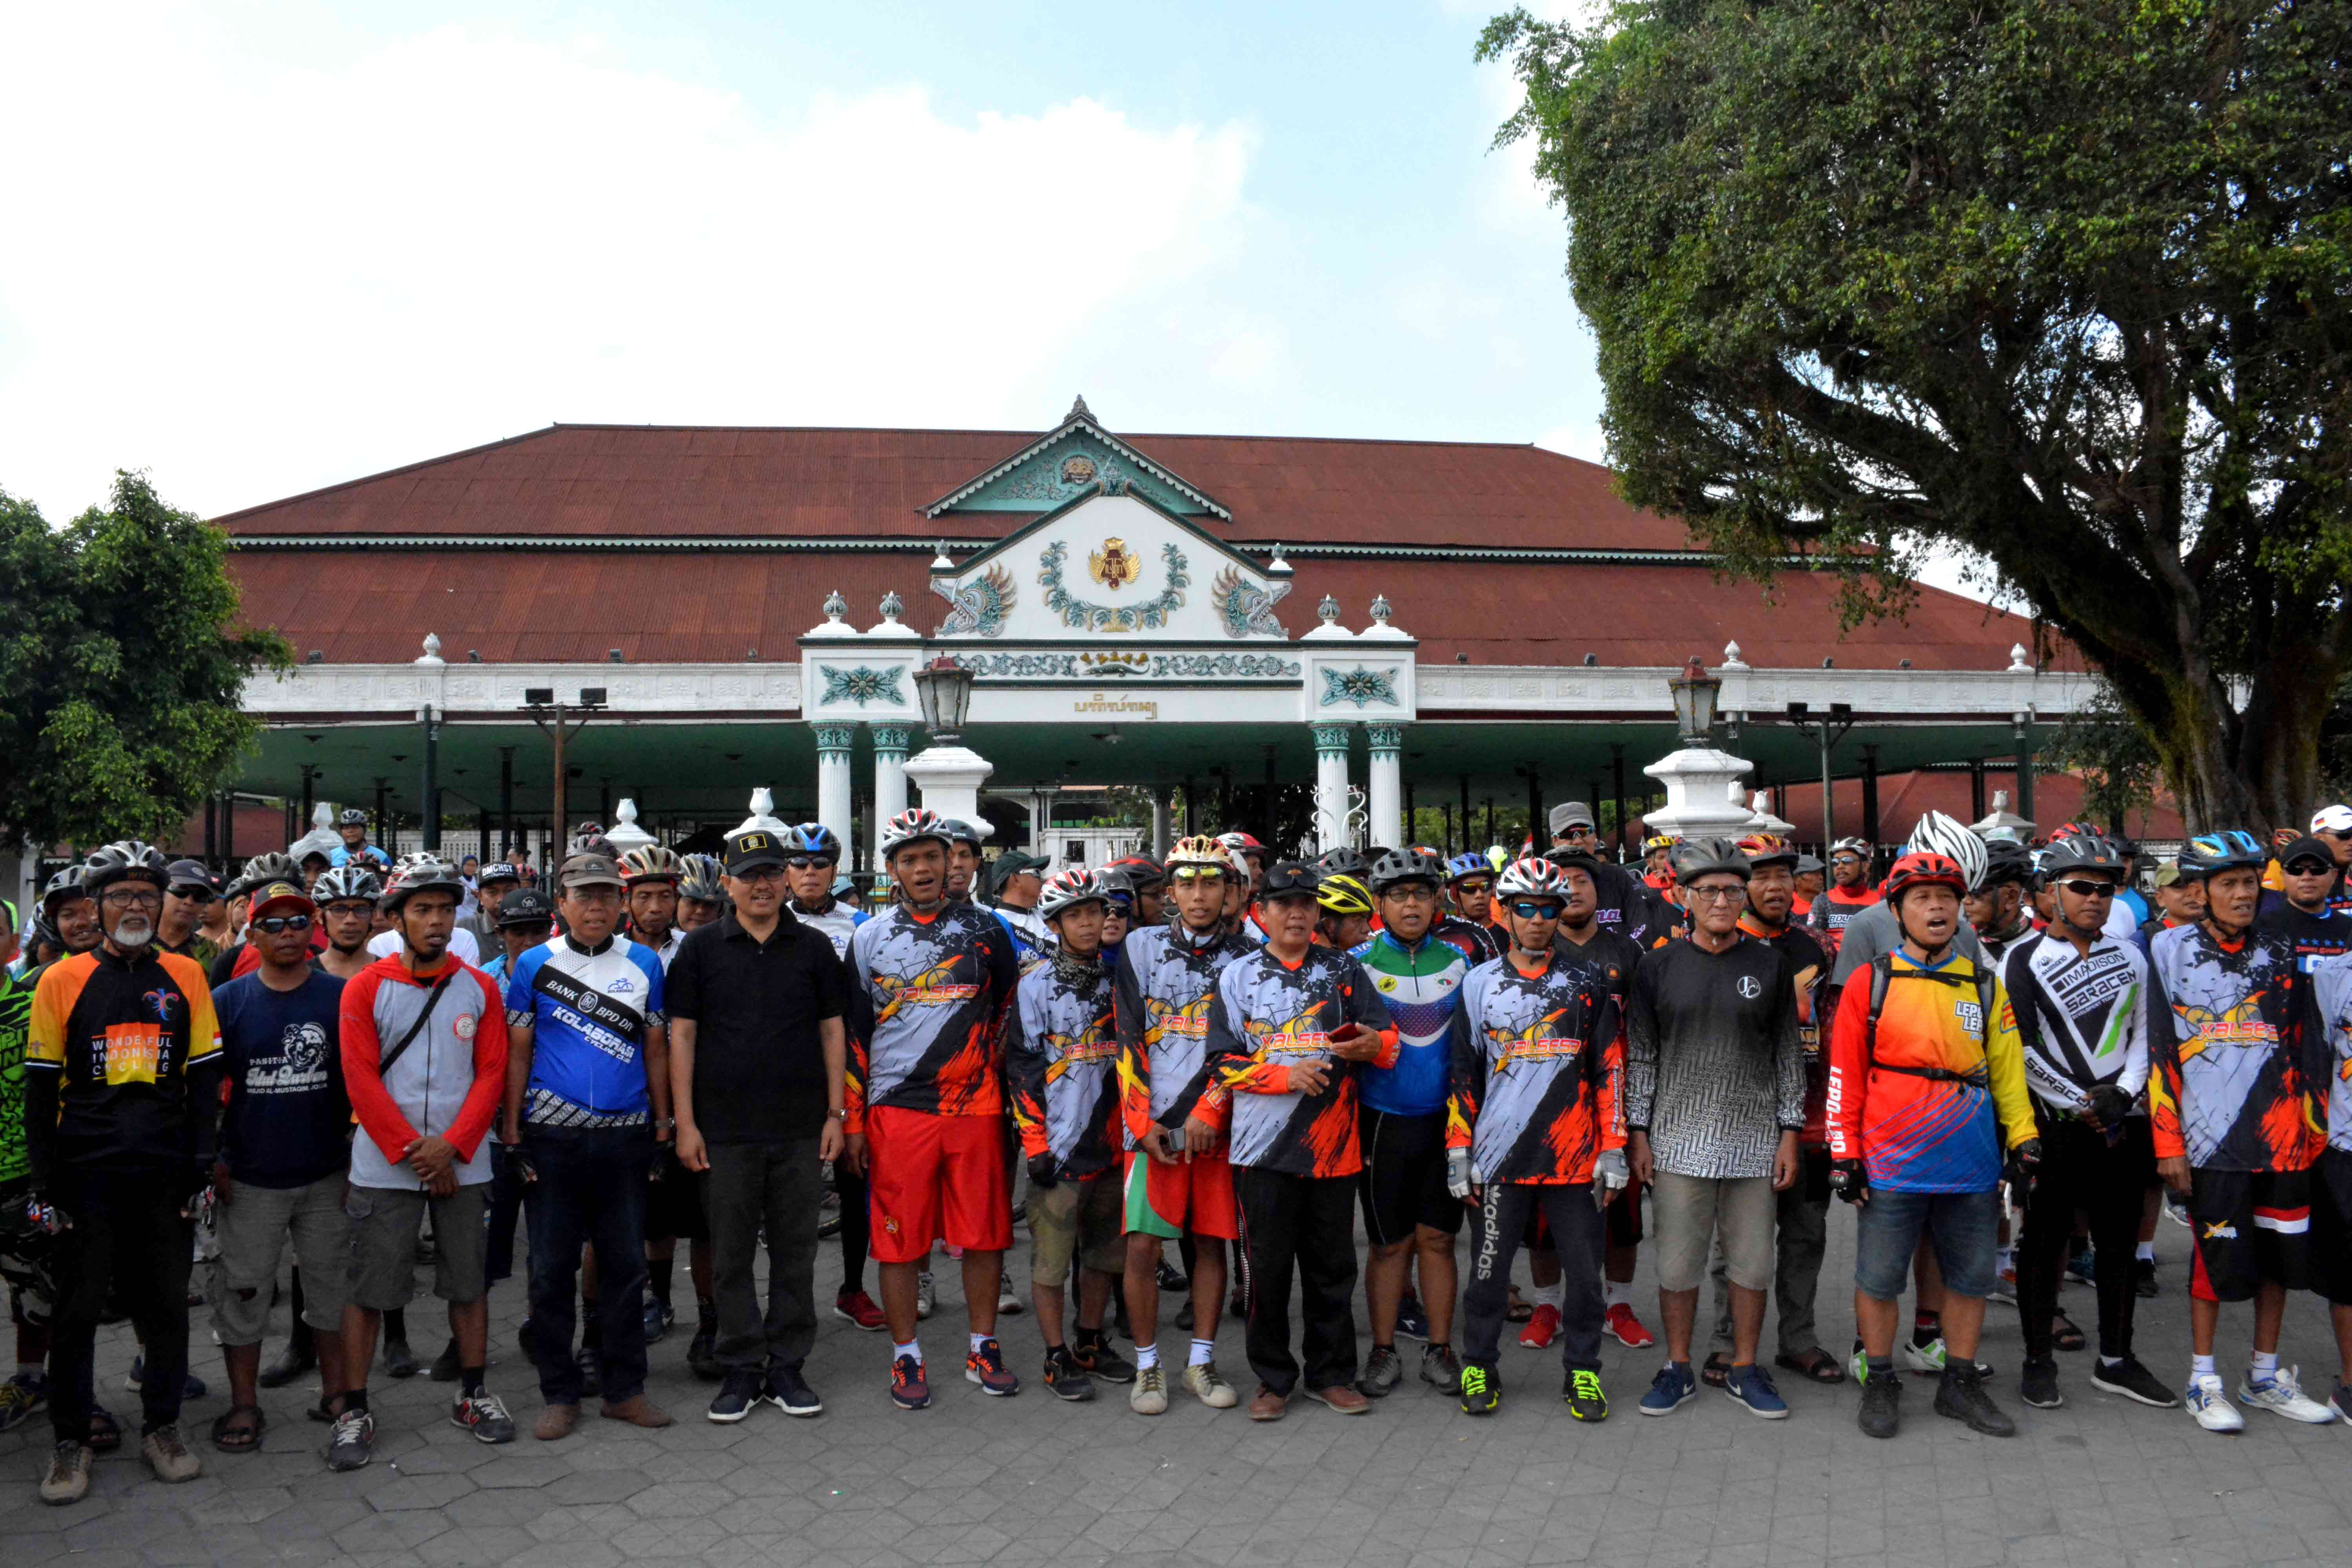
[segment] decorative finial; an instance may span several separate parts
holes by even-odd
[[[824,603],[824,611],[830,624],[842,624],[849,607],[845,597],[838,588],[828,594]]]
[[[1743,660],[1741,648],[1736,640],[1727,642],[1723,651],[1723,668],[1727,669],[1744,669],[1749,668]]]
[[[896,625],[903,613],[903,601],[896,589],[887,592],[880,605],[880,612],[886,622]]]
[[[420,665],[438,665],[444,662],[441,657],[442,643],[437,634],[428,633],[423,640],[423,655],[415,662]]]
[[[2028,660],[2026,648],[2021,644],[2014,644],[2010,653],[2011,661],[2007,673],[2033,673],[2033,668]]]
[[[754,816],[764,816],[772,815],[774,802],[772,792],[767,786],[758,786],[752,793],[750,799],[750,810]]]
[[[1317,613],[1319,620],[1326,626],[1337,625],[1339,615],[1339,605],[1335,596],[1327,593],[1318,605]]]
[[[1370,607],[1370,613],[1373,620],[1380,625],[1386,626],[1391,620],[1392,614],[1392,606],[1384,595],[1376,595]]]
[[[1294,570],[1284,556],[1282,543],[1276,542],[1273,547],[1271,558],[1266,569],[1269,574],[1289,574]]]
[[[320,802],[314,808],[312,818],[314,828],[324,829],[331,827],[334,820],[334,812],[325,802]]]
[[[616,821],[625,826],[634,826],[638,817],[638,812],[632,797],[624,797],[615,808]]]
[[[1082,419],[1093,422],[1094,416],[1082,395],[1076,396],[1074,402],[1063,423],[1066,425]]]
[[[935,574],[953,572],[954,567],[952,561],[949,555],[944,540],[940,540],[935,546],[935,555],[929,566],[930,572]]]

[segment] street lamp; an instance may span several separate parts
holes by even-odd
[[[972,670],[959,666],[951,657],[941,655],[912,674],[926,729],[936,744],[951,745],[958,743],[968,714],[974,677]]]
[[[1714,724],[1722,681],[1717,678],[1709,676],[1696,655],[1689,659],[1680,675],[1668,682],[1681,738],[1687,742],[1699,742],[1708,739]]]

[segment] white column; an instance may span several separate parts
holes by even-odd
[[[821,723],[814,726],[818,762],[818,820],[839,837],[845,846],[853,843],[854,821],[851,770],[855,727],[848,724]]]
[[[878,873],[884,869],[877,847],[881,828],[908,806],[908,787],[905,769],[909,734],[904,726],[877,724],[870,727],[874,747],[874,837],[869,846],[873,855],[872,868]]]
[[[1316,813],[1315,834],[1318,854],[1348,843],[1349,725],[1336,723],[1313,726],[1317,754]]]
[[[1403,842],[1401,776],[1402,726],[1372,723],[1366,727],[1370,760],[1367,797],[1368,825],[1370,844],[1391,847],[1401,847]]]

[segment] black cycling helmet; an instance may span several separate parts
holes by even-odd
[[[58,903],[89,896],[83,883],[84,867],[79,863],[67,867],[55,873],[45,885],[39,897],[37,913],[39,918],[46,921],[52,917]]]
[[[2054,841],[2042,854],[2042,869],[2044,877],[2053,879],[2068,873],[2085,871],[2104,873],[2120,881],[2124,875],[2124,850],[2113,840],[2097,835],[2083,835]]]
[[[2189,838],[2177,860],[2181,873],[2207,876],[2221,871],[2240,868],[2262,868],[2267,862],[2268,853],[2252,834],[2241,829],[2227,829]]]
[[[83,866],[82,883],[84,889],[94,898],[117,882],[131,879],[147,880],[160,889],[170,886],[169,861],[163,852],[142,840],[128,839],[110,844],[93,852]]]
[[[1386,850],[1370,867],[1364,878],[1370,891],[1377,897],[1389,889],[1406,882],[1418,881],[1426,883],[1433,892],[1442,886],[1446,875],[1444,860],[1435,851],[1420,846]]]
[[[1986,869],[1977,884],[1978,891],[1986,891],[2004,882],[2012,882],[2031,888],[2034,882],[2035,868],[2032,856],[2026,847],[2011,838],[1990,839],[1986,846]]]
[[[1350,846],[1344,845],[1325,852],[1315,860],[1316,867],[1325,876],[1346,876],[1360,881],[1367,878],[1371,863],[1363,853]]]
[[[1731,873],[1747,881],[1753,871],[1749,861],[1731,839],[1717,836],[1680,840],[1672,849],[1670,863],[1676,880],[1685,885],[1709,874]]]

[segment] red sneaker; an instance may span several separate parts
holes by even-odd
[[[1654,1336],[1638,1321],[1629,1304],[1618,1303],[1608,1307],[1604,1321],[1607,1330],[1625,1346],[1635,1349],[1648,1348],[1655,1343]]]
[[[859,1330],[871,1331],[886,1328],[886,1318],[881,1309],[866,1292],[859,1290],[837,1297],[834,1308],[835,1315],[850,1322]]]
[[[894,1360],[891,1376],[891,1398],[900,1408],[910,1410],[925,1408],[930,1402],[924,1363],[911,1355],[902,1355]]]
[[[1005,1367],[998,1341],[992,1337],[982,1341],[979,1348],[968,1352],[965,1373],[968,1381],[981,1385],[987,1394],[1001,1396],[1015,1395],[1020,1390],[1020,1380]]]
[[[1527,1325],[1520,1334],[1518,1342],[1524,1347],[1533,1349],[1547,1348],[1553,1341],[1561,1323],[1561,1309],[1545,1302],[1536,1307]]]

